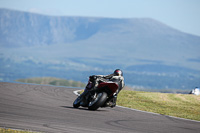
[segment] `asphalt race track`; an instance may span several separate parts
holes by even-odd
[[[96,111],[90,111],[85,108],[76,109],[71,106],[73,102],[77,96],[73,94],[74,88],[57,87],[53,86],[32,85],[28,84],[6,83],[0,82],[0,127],[12,128],[17,129],[26,129],[34,131],[39,131],[51,133],[130,133],[175,133],[200,133],[200,122],[178,119],[162,115],[153,114],[142,112],[132,110],[118,107],[112,108],[101,108]]]

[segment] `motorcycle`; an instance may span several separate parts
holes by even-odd
[[[75,108],[79,108],[80,106],[84,107],[88,107],[89,110],[96,110],[100,107],[104,107],[108,106],[106,104],[112,99],[114,94],[117,90],[118,88],[118,84],[116,82],[108,81],[104,79],[101,78],[103,77],[92,75],[94,76],[90,76],[90,77],[83,93],[79,96],[76,99],[73,103],[73,107]],[[97,87],[94,86],[97,85]]]

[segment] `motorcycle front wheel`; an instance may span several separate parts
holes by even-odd
[[[80,107],[80,103],[82,99],[79,95],[77,98],[73,103],[73,107],[76,108]]]
[[[106,103],[107,97],[107,93],[103,92],[99,93],[98,93],[96,97],[91,101],[89,103],[88,109],[91,110],[96,110],[103,105],[104,105],[105,101]]]

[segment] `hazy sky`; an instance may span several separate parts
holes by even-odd
[[[164,23],[168,25],[181,31],[189,33],[200,36],[200,0],[0,0],[0,8],[6,8],[32,12],[46,14],[51,15],[74,16],[84,16],[101,17],[124,18],[152,18]]]

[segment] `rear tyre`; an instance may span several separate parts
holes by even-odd
[[[103,92],[102,92],[98,94],[97,94],[96,98],[90,102],[89,103],[88,109],[91,110],[96,110],[100,107],[104,105],[104,104],[107,99],[107,93]]]
[[[73,107],[76,108],[80,107],[81,97],[80,96],[78,97],[77,98],[73,103]]]

